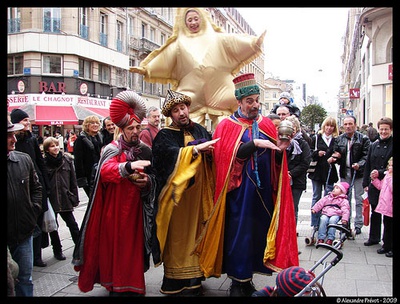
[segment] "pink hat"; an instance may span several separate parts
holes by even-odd
[[[350,186],[349,185],[347,182],[339,182],[341,183],[336,183],[335,186],[338,186],[344,194],[347,194],[347,192]]]

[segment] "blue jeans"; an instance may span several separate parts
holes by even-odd
[[[333,184],[331,185],[326,185],[325,182],[318,181],[316,180],[312,180],[312,184],[313,192],[311,208],[312,207],[322,198],[322,192],[323,188],[325,189],[323,195],[325,196],[330,192],[333,190],[334,186]],[[314,227],[318,227],[319,218],[320,216],[320,212],[316,213],[311,213],[311,226]]]
[[[16,296],[25,297],[33,297],[33,285],[32,281],[33,261],[33,235],[27,239],[19,244],[10,248],[11,253],[12,257],[18,265],[19,267],[18,281],[15,285],[15,292]]]
[[[319,222],[318,236],[318,240],[322,239],[323,241],[327,237],[328,239],[333,240],[335,239],[335,234],[336,230],[335,228],[331,228],[327,229],[328,224],[337,224],[340,219],[340,216],[338,216],[334,215],[329,217],[326,215],[322,214],[320,217]]]
[[[355,178],[353,187],[349,190],[348,194],[347,194],[350,205],[350,213],[349,224],[352,217],[352,192],[354,192],[355,198],[355,207],[354,226],[356,228],[360,228],[360,230],[363,226],[363,219],[362,210],[363,202],[362,195],[364,192],[364,187],[363,189],[362,184],[363,178],[361,177],[359,178]],[[348,169],[346,171],[346,178],[341,178],[341,182],[348,182],[351,187],[352,178],[351,171],[352,170]]]

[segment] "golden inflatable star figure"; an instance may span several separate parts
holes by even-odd
[[[230,115],[237,109],[237,101],[234,95],[235,88],[232,80],[242,67],[252,61],[262,53],[262,48],[265,32],[259,37],[246,34],[232,34],[226,33],[219,27],[213,23],[208,12],[201,8],[178,8],[172,35],[164,45],[150,53],[141,63],[139,67],[131,67],[129,71],[143,74],[145,81],[153,83],[172,83],[172,89],[191,97],[192,103],[190,108],[191,119],[204,125],[206,112],[215,125],[225,116]]]

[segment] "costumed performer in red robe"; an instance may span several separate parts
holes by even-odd
[[[213,276],[218,277],[224,272],[232,281],[229,296],[251,296],[255,290],[252,279],[254,273],[270,275],[273,271],[279,271],[285,268],[299,265],[294,208],[289,179],[285,151],[291,140],[285,141],[278,139],[276,128],[270,119],[259,114],[259,104],[260,92],[252,73],[239,76],[234,79],[235,87],[235,94],[239,106],[235,113],[218,124],[212,138],[221,138],[215,145],[216,190],[214,198],[215,206],[196,247],[195,252],[199,254],[201,267],[206,277]]]
[[[160,48],[153,51],[141,62],[139,67],[131,67],[130,71],[144,75],[144,80],[153,83],[171,83],[173,90],[189,96],[192,100],[190,112],[190,119],[204,126],[207,113],[214,126],[224,117],[231,115],[236,110],[236,103],[234,95],[234,86],[232,82],[234,76],[243,67],[251,62],[262,54],[262,48],[265,32],[259,36],[235,33],[227,33],[213,22],[209,12],[202,8],[186,7],[177,9],[172,35],[167,40]]]
[[[150,167],[152,155],[150,148],[139,140],[141,124],[146,112],[146,108],[143,99],[133,91],[123,91],[115,96],[110,105],[110,112],[111,120],[119,127],[120,135],[103,149],[95,179],[95,188],[87,208],[81,227],[79,241],[75,247],[72,264],[79,273],[78,286],[81,291],[86,292],[92,290],[95,283],[99,283],[109,291],[111,296],[145,296],[145,283],[144,272],[148,269],[151,243],[151,236],[153,215],[155,179]]]

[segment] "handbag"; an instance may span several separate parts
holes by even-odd
[[[309,168],[307,169],[307,173],[313,173],[315,172],[318,161],[316,160],[312,160],[309,165]],[[315,150],[317,150],[317,145],[318,135],[316,135],[315,146]]]
[[[363,224],[366,226],[368,226],[370,222],[370,205],[368,196],[368,192],[364,192],[362,195],[363,203],[362,209],[363,219]]]
[[[44,212],[42,228],[42,231],[48,233],[55,231],[59,228],[58,227],[56,220],[55,213],[49,200],[48,198],[47,200],[48,210]]]

